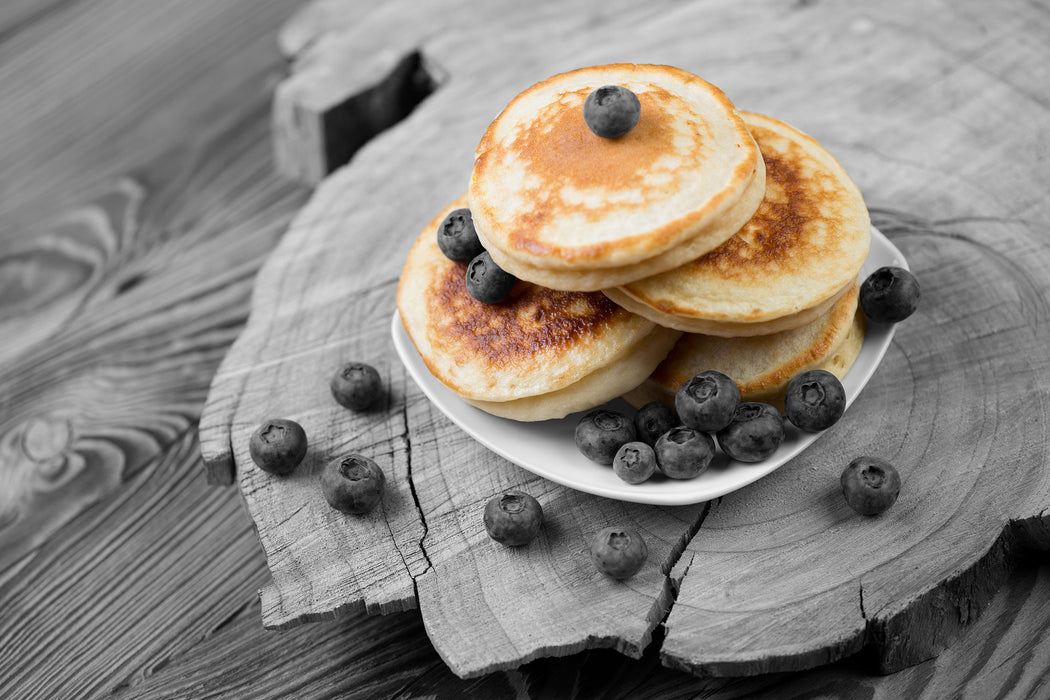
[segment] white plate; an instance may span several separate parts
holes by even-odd
[[[610,467],[597,464],[584,457],[575,447],[574,428],[582,414],[573,414],[563,419],[528,423],[493,416],[462,401],[429,373],[395,310],[391,326],[395,348],[410,375],[438,409],[481,444],[508,460],[544,478],[584,492],[620,500],[659,505],[683,505],[707,501],[736,490],[770,473],[801,452],[821,435],[796,431],[789,424],[784,443],[771,458],[756,464],[737,464],[718,451],[710,469],[692,480],[671,480],[658,475],[641,484],[631,485],[619,479]],[[891,342],[895,326],[870,323],[859,356],[843,381],[848,408],[872,376]],[[903,255],[882,233],[872,227],[871,247],[860,276],[862,280],[877,268],[889,265],[908,268]],[[624,412],[635,410],[620,399],[608,405]]]

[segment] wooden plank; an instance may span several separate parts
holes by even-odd
[[[267,575],[255,539],[236,499],[202,488],[195,428],[212,374],[246,318],[253,275],[305,194],[274,177],[267,144],[269,95],[263,77],[281,64],[271,45],[277,25],[291,5],[243,3],[219,2],[197,10],[103,2],[65,4],[17,26],[1,45],[4,126],[0,138],[5,195],[0,206],[0,354],[4,357],[0,374],[0,599],[4,623],[0,650],[0,696],[11,697],[97,696],[187,650],[249,600]],[[241,26],[229,23],[236,14],[251,15]],[[260,27],[270,22],[270,45]]]
[[[79,207],[120,177],[150,172],[172,173],[203,155],[197,148],[222,134],[229,135],[260,100],[268,107],[273,85],[284,67],[276,48],[276,27],[302,3],[298,0],[228,1],[184,4],[176,10],[166,3],[141,3],[130,10],[126,0],[102,0],[88,3],[57,0],[44,3],[4,3],[0,22],[15,21],[14,30],[0,46],[0,80],[9,87],[0,105],[0,161],[10,174],[0,215],[0,243],[56,215]]]

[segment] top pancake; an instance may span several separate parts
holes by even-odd
[[[663,358],[679,335],[619,307],[599,292],[560,292],[519,281],[510,297],[497,304],[484,304],[471,297],[465,286],[466,263],[449,260],[441,253],[436,241],[436,229],[450,210],[466,205],[462,199],[442,211],[420,235],[409,252],[398,287],[397,303],[403,324],[429,370],[440,382],[464,398],[485,402],[509,402],[563,390],[616,363],[627,362],[646,344],[657,341],[661,351],[633,370],[625,386],[618,377],[605,393],[590,391],[599,404],[641,382]],[[530,419],[552,417],[530,412]]]
[[[478,147],[468,197],[475,225],[485,246],[499,263],[527,280],[529,267],[559,271],[627,267],[689,243],[695,256],[712,249],[735,232],[711,225],[731,211],[754,180],[761,161],[756,145],[735,108],[720,90],[688,72],[665,66],[616,64],[578,70],[552,77],[519,94],[487,129]],[[635,92],[642,106],[638,124],[625,135],[611,140],[592,134],[582,117],[583,103],[591,91],[606,84],[619,84]]]
[[[760,114],[741,113],[763,154],[766,174],[765,198],[754,215],[735,236],[705,255],[678,268],[606,291],[616,302],[660,324],[686,331],[726,336],[756,335],[782,331],[810,322],[845,292],[858,274],[869,249],[870,231],[868,212],[859,191],[835,159],[813,139],[782,122]]]

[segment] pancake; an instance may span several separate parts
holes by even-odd
[[[858,306],[859,284],[855,281],[827,314],[803,326],[771,335],[728,338],[698,334],[684,334],[666,358],[644,383],[623,397],[637,408],[654,399],[674,406],[674,398],[678,388],[694,375],[706,370],[719,370],[737,382],[743,401],[760,401],[772,404],[782,411],[785,390],[791,378],[802,372],[814,369],[826,369],[842,380],[855,361],[863,344],[866,327],[865,316]]]
[[[398,287],[397,304],[405,329],[432,375],[459,396],[490,413],[520,420],[538,420],[557,418],[604,403],[639,384],[652,372],[681,335],[618,307],[600,292],[559,292],[519,280],[509,298],[498,304],[482,304],[469,295],[464,282],[466,263],[449,260],[439,251],[435,233],[447,212],[466,205],[463,198],[442,211],[421,233],[409,252]]]
[[[755,214],[737,234],[711,252],[673,270],[604,291],[620,305],[659,324],[689,332],[723,336],[766,335],[809,323],[830,307],[847,290],[858,275],[870,244],[870,221],[862,196],[843,169],[815,140],[778,120],[752,113],[741,113],[761,150],[766,168],[765,197]]]
[[[759,159],[755,173],[737,204],[721,218],[710,223],[702,235],[660,254],[632,265],[584,270],[551,270],[509,259],[495,249],[490,249],[490,253],[497,264],[519,277],[552,289],[586,291],[605,290],[674,269],[695,259],[711,249],[711,240],[725,240],[734,235],[751,217],[763,198],[765,183],[764,163]]]
[[[755,189],[765,188],[760,172],[763,163],[754,141],[729,99],[717,88],[687,72],[665,66],[618,64],[576,70],[549,78],[518,95],[490,125],[478,146],[467,199],[481,240],[497,262],[524,280],[535,270],[565,273],[627,268],[685,246],[694,258],[719,245],[736,231],[720,222],[730,214],[745,220],[751,213],[739,209],[748,190],[757,208]],[[611,139],[593,135],[582,118],[582,104],[590,92],[605,84],[621,84],[636,93],[642,105],[638,125],[622,137]],[[567,282],[562,275],[544,281]]]

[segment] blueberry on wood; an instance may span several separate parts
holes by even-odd
[[[342,512],[354,514],[363,514],[372,510],[382,499],[385,483],[385,474],[374,460],[359,454],[351,454],[331,460],[326,466],[321,476],[322,493],[331,507]]]
[[[266,472],[280,476],[287,476],[301,463],[307,451],[307,439],[304,429],[294,421],[286,419],[270,419],[263,422],[252,435],[249,444],[249,452],[253,461]]]
[[[879,458],[867,456],[862,456],[853,460],[843,472],[840,478],[840,482],[844,498],[853,510],[862,515],[869,516],[878,515],[894,504],[898,497],[901,485],[900,476],[893,465]]]
[[[510,490],[489,500],[486,505],[483,518],[487,533],[494,540],[506,546],[521,546],[527,544],[539,534],[543,518],[542,507],[534,497],[519,490]]]
[[[620,580],[634,576],[644,565],[648,555],[648,547],[638,532],[629,528],[607,527],[596,534],[591,545],[591,557],[597,569],[607,576]]]
[[[382,385],[380,376],[377,370],[370,365],[360,362],[348,362],[337,371],[330,381],[330,389],[334,399],[341,405],[352,410],[359,411],[364,410],[373,405],[382,393]]]

